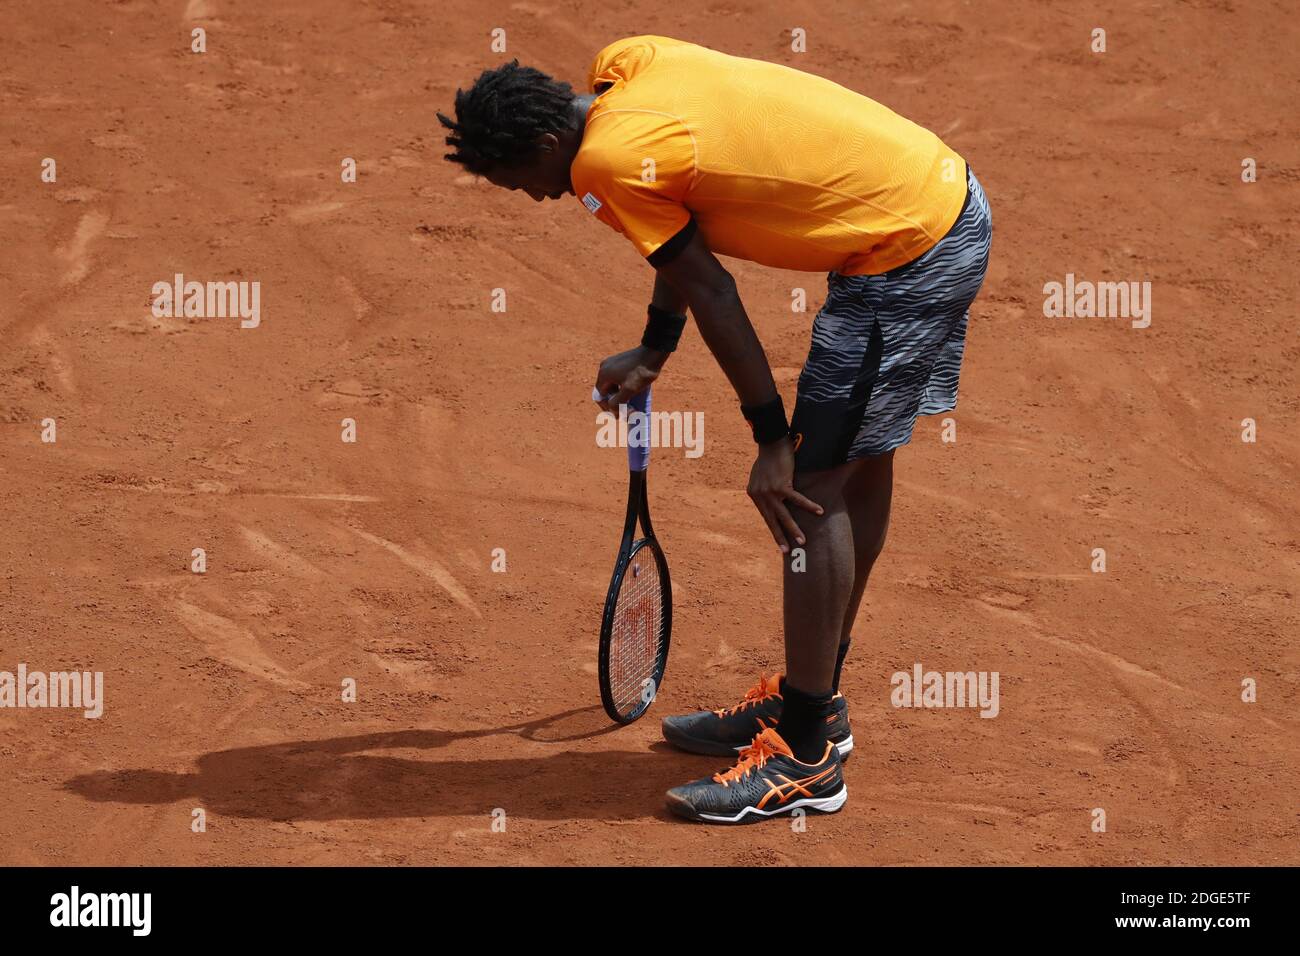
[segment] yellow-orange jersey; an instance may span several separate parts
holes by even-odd
[[[964,160],[932,133],[868,98],[831,81],[781,65],[723,54],[704,47],[658,36],[640,36],[617,41],[596,55],[587,83],[597,97],[588,113],[583,138],[570,172],[575,193],[597,218],[626,235],[653,264],[658,250],[697,227],[713,252],[781,268],[857,275],[883,273],[913,260],[935,245],[955,222],[966,198],[967,178]]]

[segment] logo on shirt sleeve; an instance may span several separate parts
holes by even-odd
[[[582,202],[590,213],[594,214],[602,207],[602,202],[594,196],[591,192],[587,192],[582,198]]]

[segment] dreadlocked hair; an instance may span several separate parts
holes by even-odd
[[[455,120],[439,112],[438,119],[451,133],[445,141],[454,151],[444,155],[447,160],[461,164],[470,172],[481,176],[497,166],[514,166],[528,159],[534,151],[536,138],[545,133],[556,133],[572,125],[570,108],[575,96],[571,86],[531,67],[523,67],[515,60],[482,73],[468,91],[458,89],[455,98]]]

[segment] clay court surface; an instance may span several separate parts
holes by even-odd
[[[515,2],[21,2],[4,10],[0,70],[0,669],[104,671],[105,716],[50,710],[0,710],[0,861],[10,864],[597,864],[1298,864],[1300,404],[1294,244],[1300,213],[1295,7],[1285,3],[815,3],[705,1],[675,10],[577,0]],[[994,260],[971,323],[954,444],[927,418],[899,456],[891,538],[873,576],[845,679],[858,747],[845,769],[851,798],[840,815],[729,830],[677,822],[663,808],[664,789],[722,766],[659,743],[659,716],[735,701],[765,667],[780,667],[779,556],[743,490],[753,446],[725,380],[693,329],[655,388],[658,408],[705,412],[705,455],[656,450],[650,477],[654,519],[673,571],[677,615],[667,682],[646,720],[612,732],[599,706],[595,671],[597,624],[622,521],[627,469],[621,451],[597,448],[591,386],[598,360],[639,340],[652,275],[633,249],[572,199],[540,205],[468,178],[446,164],[433,112],[501,56],[488,49],[492,28],[506,28],[510,55],[580,84],[593,53],[618,36],[658,32],[828,75],[934,130],[972,163],[994,207]],[[825,278],[730,262],[790,406]],[[890,674],[924,668],[1000,672],[1001,713],[892,708]],[[180,272],[188,279],[260,281],[262,322],[153,317],[151,286]],[[1152,323],[1043,317],[1043,283],[1079,279],[1152,282]],[[809,313],[790,313],[794,286],[808,289]],[[192,27],[207,29],[208,53],[189,52]],[[358,160],[358,182],[339,182],[343,157]],[[207,574],[190,573],[192,548],[207,549]],[[1108,52],[1089,51],[1092,28],[1106,28]],[[794,26],[807,30],[808,52],[790,52]],[[42,158],[57,160],[57,183],[40,181]],[[507,313],[489,311],[494,288],[507,289]],[[1258,161],[1258,183],[1240,181],[1244,158]],[[341,419],[356,419],[357,443],[341,442]],[[506,549],[507,573],[491,572],[493,548]],[[1241,441],[1243,418],[1258,422],[1258,442]],[[207,833],[190,832],[193,809],[206,810]],[[41,443],[44,418],[57,420],[57,442]],[[1091,572],[1093,548],[1106,549],[1107,572]]]

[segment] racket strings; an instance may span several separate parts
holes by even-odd
[[[662,653],[663,605],[661,583],[657,561],[651,548],[643,547],[634,554],[626,569],[620,586],[614,614],[609,653],[610,688],[616,707],[620,713],[629,713],[639,706],[648,687],[647,680],[658,681]],[[652,695],[658,688],[649,688]]]

